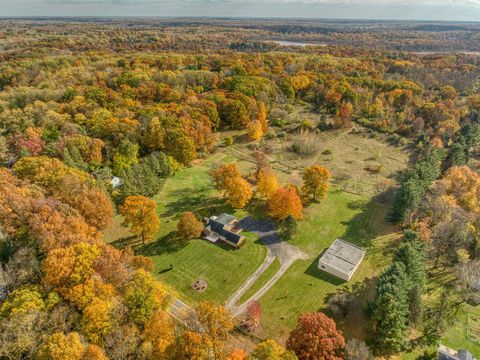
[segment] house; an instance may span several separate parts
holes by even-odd
[[[245,237],[239,234],[243,230],[237,226],[238,220],[233,216],[225,213],[218,216],[212,216],[206,219],[206,226],[204,230],[204,235],[206,239],[212,242],[222,241],[232,247],[239,248],[244,245],[245,241]]]
[[[463,349],[456,351],[452,349],[440,344],[437,349],[438,356],[438,360],[475,360],[475,359],[472,354],[468,351]]]
[[[365,250],[342,239],[336,239],[332,244],[319,259],[318,268],[346,281],[350,280],[356,270],[365,256]]]

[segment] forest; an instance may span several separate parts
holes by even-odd
[[[480,290],[480,182],[478,148],[480,141],[480,68],[478,24],[386,23],[384,27],[375,22],[340,24],[328,21],[163,19],[78,19],[0,19],[0,357],[8,359],[211,359],[221,360],[368,359],[409,354],[421,359],[437,358],[432,350]],[[246,169],[231,162],[213,164],[205,178],[229,211],[248,211],[255,205],[279,227],[283,241],[298,245],[303,224],[342,181],[331,165],[313,163],[298,170],[299,182],[281,175],[272,142],[295,141],[288,151],[294,158],[328,157],[332,150],[319,151],[312,135],[353,134],[360,129],[409,155],[407,168],[374,186],[389,208],[384,220],[401,235],[389,251],[390,263],[376,270],[368,303],[362,305],[362,336],[356,337],[335,322],[351,308],[353,294],[339,291],[328,300],[329,312],[309,311],[295,315],[296,326],[284,338],[254,334],[260,323],[260,303],[249,303],[246,320],[239,321],[220,301],[202,301],[192,304],[196,319],[180,324],[168,310],[181,295],[173,283],[163,283],[154,259],[144,251],[158,242],[158,230],[165,225],[155,199],[168,182],[221,152],[251,150],[252,168]],[[200,212],[184,211],[175,214],[174,241],[185,244],[201,237],[204,217],[214,215],[214,206]],[[104,240],[119,218],[137,242],[125,245]],[[370,174],[381,173],[380,155],[371,154],[378,161],[364,169]],[[275,41],[312,42],[318,46],[281,45]],[[479,323],[475,340],[480,341],[480,314],[476,309],[471,318]],[[480,349],[473,340],[466,345],[475,356]],[[121,179],[121,186],[112,185],[113,179]],[[307,111],[313,118],[298,117]]]

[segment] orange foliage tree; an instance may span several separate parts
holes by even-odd
[[[241,177],[241,173],[236,163],[230,163],[228,164],[223,164],[216,168],[212,169],[210,173],[215,183],[217,190],[221,191],[226,189],[226,185],[227,179]]]
[[[342,353],[345,341],[341,332],[337,330],[335,322],[324,314],[320,312],[315,313],[305,313],[300,315],[298,320],[297,327],[291,332],[287,341],[287,348],[294,351],[299,360],[341,360],[344,358]]]
[[[268,201],[269,213],[273,218],[277,219],[282,220],[286,218],[290,215],[294,217],[296,220],[300,220],[302,216],[303,205],[296,191],[293,187],[284,186],[277,189],[270,197]]]
[[[204,225],[197,219],[193,212],[187,211],[182,214],[177,225],[177,232],[178,236],[185,240],[189,240],[199,238],[204,229]]]
[[[156,204],[154,201],[142,196],[136,195],[138,196],[130,196],[125,199],[124,203],[120,208],[120,213],[124,218],[124,225],[129,226],[135,234],[141,236],[143,245],[147,241],[151,241],[158,231],[160,223],[156,210]]]

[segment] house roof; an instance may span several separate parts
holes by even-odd
[[[229,214],[223,213],[214,220],[220,223],[225,225],[229,224],[233,221],[236,220],[234,216],[233,216]]]
[[[206,226],[210,226],[210,229],[215,232],[224,237],[229,241],[235,244],[239,243],[242,238],[243,238],[240,234],[224,229],[225,224],[218,222],[218,218],[214,219],[210,218]]]
[[[334,268],[339,271],[345,274],[350,275],[356,268],[363,258],[365,254],[365,250],[359,247],[344,240],[340,239],[336,239],[319,260],[319,263]]]

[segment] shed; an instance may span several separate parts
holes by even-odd
[[[319,259],[318,268],[344,280],[349,281],[353,275],[365,256],[365,250],[344,240],[337,238]]]

